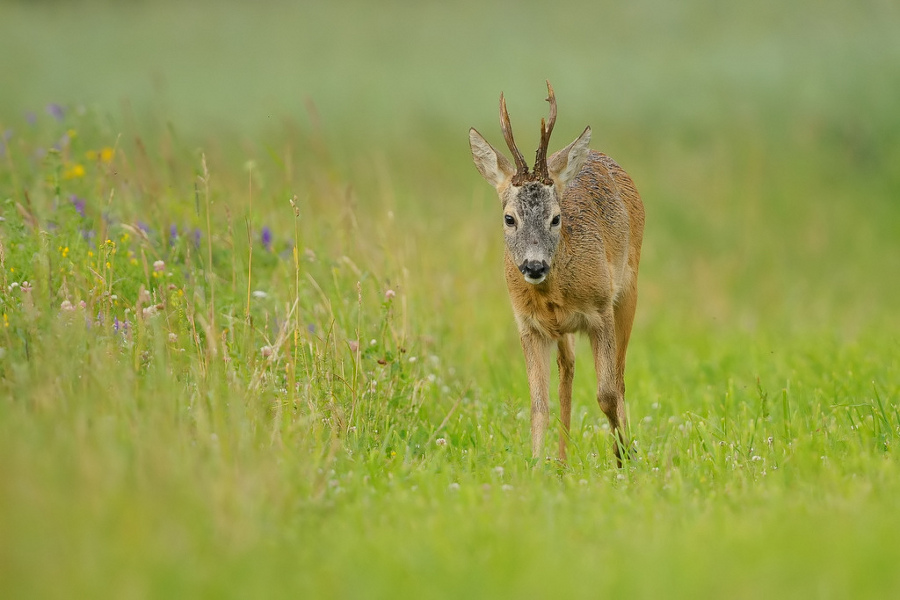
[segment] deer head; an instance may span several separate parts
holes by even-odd
[[[469,133],[470,147],[476,167],[484,178],[497,189],[503,211],[503,225],[507,249],[527,282],[536,285],[543,282],[550,271],[560,238],[562,216],[559,201],[565,188],[577,175],[588,156],[591,131],[589,127],[571,144],[547,158],[548,143],[556,120],[557,109],[554,91],[548,80],[549,122],[541,121],[540,141],[533,169],[529,170],[524,158],[515,143],[504,96],[500,95],[500,123],[504,138],[513,156],[515,167],[473,128]]]

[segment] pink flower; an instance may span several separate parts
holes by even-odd
[[[392,289],[388,289],[385,293],[385,298],[386,300],[390,300],[392,299],[396,296],[396,292]]]

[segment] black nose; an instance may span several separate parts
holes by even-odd
[[[546,275],[549,269],[549,264],[545,261],[531,260],[533,261],[526,261],[521,264],[519,268],[523,275],[531,279],[540,279]]]

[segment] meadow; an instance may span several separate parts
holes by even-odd
[[[407,598],[726,597],[885,598],[900,595],[900,459],[900,168],[900,8],[889,2],[613,3],[372,3],[0,2],[0,598],[312,597]],[[560,108],[551,151],[593,126],[593,147],[611,155],[633,176],[647,213],[638,312],[629,352],[626,401],[636,457],[617,469],[585,340],[578,343],[569,462],[531,462],[526,374],[502,274],[503,236],[497,199],[471,163],[466,134],[472,125],[500,148],[497,97],[505,92],[520,148],[536,145],[547,78],[554,84]]]

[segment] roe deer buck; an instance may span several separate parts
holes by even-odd
[[[618,164],[609,157],[589,148],[590,126],[573,142],[547,159],[547,147],[556,119],[557,108],[554,92],[548,80],[549,122],[541,121],[540,142],[532,172],[515,143],[504,98],[500,95],[500,126],[515,163],[515,168],[472,127],[469,133],[471,151],[478,171],[497,191],[502,205],[506,246],[505,271],[507,285],[524,352],[531,399],[532,458],[541,458],[549,416],[550,348],[555,341],[558,348],[560,419],[559,460],[565,461],[570,422],[572,385],[574,374],[574,333],[585,332],[590,340],[598,382],[597,401],[610,422],[616,445],[615,452],[619,466],[629,449],[624,402],[624,378],[625,358],[637,302],[637,280],[644,223],[644,207],[632,180]]]

